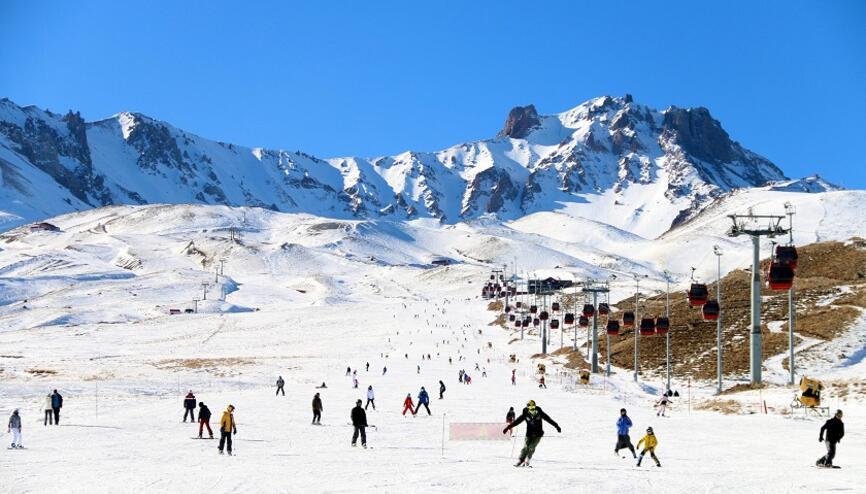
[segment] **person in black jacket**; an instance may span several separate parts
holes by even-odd
[[[439,382],[440,385],[439,390],[439,399],[443,399],[444,397],[444,393],[446,389],[446,387],[443,381],[441,379]]]
[[[63,398],[57,390],[58,389],[54,389],[51,396],[52,402],[52,408],[54,419],[54,425],[59,425],[60,414],[60,410],[63,405]]]
[[[841,410],[837,410],[834,417],[826,421],[819,431],[819,442],[824,442],[827,450],[827,454],[818,459],[816,465],[820,467],[833,467],[832,463],[836,452],[836,445],[844,436],[844,423],[841,421],[843,414]]]
[[[525,445],[521,451],[518,463],[514,466],[519,467],[523,466],[528,467],[531,459],[539,442],[544,434],[543,427],[543,421],[546,421],[554,427],[558,433],[561,432],[560,426],[544,412],[541,408],[536,406],[534,400],[529,400],[521,415],[503,430],[503,435],[522,422],[526,422],[526,434]]]
[[[198,414],[199,428],[199,432],[198,437],[202,439],[204,427],[208,430],[210,439],[214,438],[212,430],[209,424],[209,421],[211,417],[211,412],[207,406],[203,402],[199,402],[199,410]]]
[[[195,416],[196,400],[191,390],[186,396],[183,403],[185,411],[183,419],[184,424],[186,421],[188,415],[191,422],[195,422]]]
[[[319,393],[315,393],[313,400],[312,399],[313,419],[312,424],[320,425],[321,415],[322,410],[323,412],[323,406],[321,398]]]
[[[352,440],[352,446],[355,447],[359,436],[360,435],[362,447],[367,448],[365,428],[368,426],[365,412],[362,406],[362,400],[358,399],[355,406],[351,412],[351,418],[354,429]]]

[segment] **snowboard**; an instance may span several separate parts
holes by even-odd
[[[841,467],[836,465],[827,466],[823,465],[817,465],[816,463],[815,467],[819,469],[841,469]]]
[[[208,440],[213,440],[216,438],[212,437],[193,437],[190,439],[199,440],[203,440],[201,439]]]

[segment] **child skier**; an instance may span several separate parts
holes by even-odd
[[[404,401],[404,406],[402,414],[404,417],[407,411],[411,412],[413,416],[415,415],[414,408],[414,404],[411,395],[411,393],[407,393],[407,395]]]
[[[643,443],[644,450],[643,448],[638,459],[637,466],[640,466],[643,458],[648,451],[655,462],[657,467],[661,467],[659,460],[656,456],[654,451],[657,446],[658,441],[653,431],[652,427],[648,427],[646,433],[646,435],[638,441],[637,446],[639,449]]]
[[[543,421],[547,421],[561,434],[561,429],[559,425],[538,407],[533,400],[529,400],[520,417],[503,429],[503,435],[522,422],[526,422],[526,435],[525,444],[520,454],[519,460],[515,467],[528,467],[536,448],[544,434],[543,427]]]
[[[11,432],[12,436],[12,440],[10,448],[15,449],[23,448],[22,443],[22,421],[18,409],[15,409],[11,415],[8,423],[7,432]]]
[[[635,460],[637,457],[634,446],[632,444],[629,435],[629,429],[633,426],[631,419],[627,416],[627,412],[625,408],[620,409],[620,416],[616,422],[618,439],[615,448],[615,455],[618,455],[618,450],[628,448],[632,453]]]

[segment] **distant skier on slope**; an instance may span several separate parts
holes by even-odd
[[[414,404],[411,395],[411,393],[407,393],[407,395],[404,401],[404,407],[402,413],[404,417],[407,411],[411,412],[413,416],[415,415],[414,408]]]
[[[510,407],[506,415],[505,421],[507,425],[511,425],[514,421],[516,417],[516,413],[513,406],[511,407]],[[513,429],[511,432],[512,436],[513,434]]]
[[[284,397],[285,396],[284,385],[284,381],[282,377],[283,376],[278,376],[278,378],[276,382],[276,387],[277,387],[275,395],[279,395],[281,391]]]
[[[511,383],[513,386],[516,385],[516,369],[514,369],[512,370],[511,379]]]
[[[416,414],[421,409],[422,404],[428,413],[428,415],[432,415],[429,406],[429,395],[425,388],[422,386],[418,396],[418,403],[413,413]]]
[[[63,398],[57,390],[58,389],[54,389],[52,396],[52,409],[54,416],[54,425],[59,425],[60,415],[60,410],[63,405]]]
[[[521,423],[526,421],[526,435],[525,444],[520,454],[519,460],[515,467],[528,467],[536,448],[544,434],[543,427],[543,421],[547,421],[561,434],[561,427],[540,408],[536,406],[535,400],[529,400],[520,417],[503,429],[503,435]]]
[[[220,428],[221,436],[218,447],[219,454],[223,454],[224,446],[227,450],[228,455],[232,455],[232,435],[236,434],[237,432],[235,420],[233,416],[234,406],[230,404],[224,412],[220,422]]]
[[[539,384],[538,387],[540,388],[547,389],[545,376],[543,375],[541,375],[539,380]]]
[[[321,415],[323,410],[323,406],[321,398],[319,393],[315,393],[312,403],[313,417],[312,424],[320,425]]]
[[[375,397],[374,392],[372,386],[368,386],[367,395],[367,401],[364,407],[365,411],[366,410],[368,406],[372,405],[374,410],[375,410]]]
[[[657,408],[657,416],[665,417],[666,408],[671,402],[671,401],[667,393],[666,393],[661,396],[659,400],[656,404]]]
[[[53,413],[52,398],[52,394],[48,393],[45,398],[44,415],[44,425],[46,426],[50,424],[53,425]]]
[[[7,432],[11,432],[12,438],[10,449],[16,449],[23,448],[22,443],[22,421],[18,409],[15,409],[8,420]]]
[[[209,421],[211,417],[211,412],[207,406],[203,402],[199,402],[198,406],[199,406],[198,418],[199,424],[199,430],[198,437],[201,438],[203,437],[203,432],[204,428],[207,428],[209,434],[209,438],[212,439],[214,438],[212,430],[209,424]]]
[[[836,445],[844,436],[844,424],[842,421],[843,414],[841,410],[837,410],[833,418],[827,420],[820,430],[819,435],[819,442],[824,442],[828,453],[817,460],[816,465],[820,467],[833,468],[833,461],[836,451]]]
[[[444,398],[444,393],[446,389],[446,387],[443,381],[439,379],[439,398],[440,400]]]
[[[620,411],[620,416],[616,422],[618,439],[615,448],[615,455],[618,455],[618,450],[628,448],[632,453],[635,460],[637,457],[634,447],[630,440],[629,431],[633,424],[631,420],[627,415],[627,410],[623,407]]]
[[[354,430],[352,438],[352,446],[355,447],[359,436],[360,435],[362,446],[366,449],[367,445],[365,428],[368,426],[365,412],[361,405],[362,405],[362,400],[358,399],[355,406],[351,412],[351,419]]]
[[[195,422],[195,417],[196,399],[194,395],[191,390],[190,390],[186,396],[183,403],[185,411],[183,418],[184,424],[189,416],[191,422]]]
[[[652,427],[648,427],[646,431],[646,435],[638,441],[637,446],[639,448],[644,445],[637,462],[637,466],[640,466],[643,458],[648,451],[655,462],[657,467],[661,466],[659,460],[655,454],[655,449],[658,444],[657,438],[654,434]]]

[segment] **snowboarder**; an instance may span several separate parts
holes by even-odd
[[[284,397],[285,396],[284,385],[284,381],[282,377],[283,376],[278,376],[278,378],[276,382],[277,389],[276,390],[276,394],[274,395],[279,395],[281,391]]]
[[[524,421],[526,422],[526,435],[525,444],[520,454],[519,460],[515,467],[528,467],[536,448],[544,434],[543,427],[543,421],[547,421],[561,434],[561,429],[559,425],[544,412],[541,408],[536,406],[535,400],[529,400],[520,417],[508,425],[503,431],[504,434]]]
[[[635,460],[637,457],[634,447],[630,440],[629,431],[633,424],[631,420],[627,415],[627,410],[623,407],[620,411],[620,416],[616,422],[618,439],[615,448],[615,455],[618,455],[618,450],[628,448],[632,453]]]
[[[446,389],[446,385],[445,387],[443,380],[439,380],[439,398],[440,400],[444,398],[444,393]]]
[[[63,405],[63,398],[55,388],[52,395],[52,409],[54,417],[54,425],[59,425],[60,414],[60,410]]]
[[[230,404],[224,412],[221,419],[220,426],[221,437],[218,446],[219,454],[223,454],[224,447],[227,449],[228,455],[232,455],[232,436],[237,433],[235,421],[233,416],[234,406]]]
[[[186,396],[183,403],[185,411],[183,421],[185,423],[187,419],[187,416],[189,416],[191,422],[195,422],[195,416],[196,400],[194,395],[191,390],[190,390]]]
[[[10,447],[13,449],[22,448],[22,421],[18,409],[15,409],[11,415],[8,423],[7,432],[11,432],[12,436],[12,441]]]
[[[643,458],[648,451],[655,462],[657,467],[661,467],[659,460],[655,454],[655,448],[657,447],[658,441],[653,431],[652,427],[648,427],[646,431],[646,435],[638,441],[637,446],[639,449],[643,443],[643,448],[637,462],[637,466],[640,466]]]
[[[844,423],[841,421],[843,414],[841,410],[837,410],[833,418],[827,420],[820,430],[819,435],[819,442],[824,442],[828,453],[817,460],[816,465],[820,467],[830,468],[834,467],[832,463],[836,452],[836,444],[841,441],[844,435]]]
[[[208,407],[202,402],[198,402],[199,410],[198,414],[199,428],[198,438],[203,438],[203,430],[206,428],[208,431],[210,440],[214,438],[212,430],[209,424],[210,419],[212,414]]]
[[[414,408],[414,404],[411,395],[411,393],[407,393],[407,396],[404,401],[404,408],[402,412],[402,415],[406,416],[405,415],[407,411],[411,412],[413,416],[415,415]]]
[[[422,404],[428,413],[428,415],[432,415],[429,406],[429,396],[427,392],[423,386],[422,386],[418,396],[418,403],[415,410],[412,414],[417,414]]]
[[[374,392],[372,386],[368,386],[367,395],[367,401],[364,407],[365,411],[366,410],[368,406],[372,405],[374,410],[376,409],[374,399],[375,399]]]
[[[326,383],[324,381],[321,385],[316,387],[316,389],[327,389]]]
[[[322,410],[323,412],[323,406],[321,398],[319,393],[315,393],[314,397],[312,401],[313,417],[312,424],[320,425],[321,415]]]
[[[657,408],[657,416],[664,417],[667,407],[671,402],[667,393],[664,393],[656,404]]]
[[[44,425],[46,426],[50,424],[53,425],[53,414],[52,397],[51,393],[48,393],[45,398],[44,415]]]
[[[546,376],[542,375],[541,376],[539,380],[539,388],[547,389],[545,377]]]
[[[351,418],[354,429],[351,446],[355,447],[359,436],[360,435],[362,447],[367,448],[365,428],[368,426],[365,411],[361,406],[362,400],[358,399],[355,406],[351,412]]]

